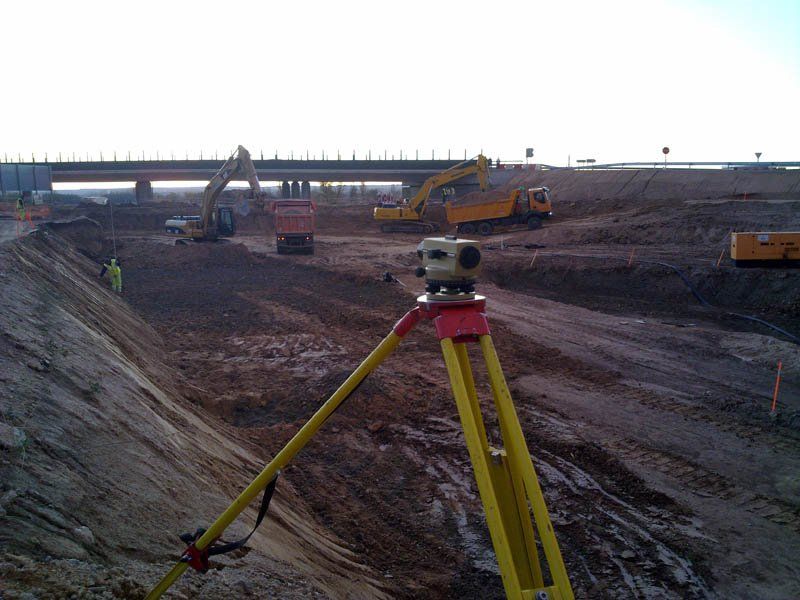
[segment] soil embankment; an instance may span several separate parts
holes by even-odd
[[[800,170],[770,170],[672,169],[581,170],[556,169],[552,170],[523,170],[512,178],[506,187],[523,186],[545,186],[550,187],[554,201],[607,199],[622,200],[703,199],[734,198],[800,198]]]
[[[197,388],[166,361],[160,336],[97,278],[97,266],[49,228],[0,247],[0,293],[4,301],[0,347],[0,442],[0,596],[12,598],[23,592],[39,597],[141,597],[178,557],[182,546],[177,534],[210,523],[256,473],[265,459],[248,439],[197,408],[186,398]],[[309,514],[290,484],[282,482],[266,523],[250,542],[251,550],[219,561],[224,568],[201,578],[188,573],[180,588],[207,597],[275,596],[304,598],[322,595],[381,595],[368,570]],[[103,243],[87,234],[87,222],[80,222],[72,232],[66,224],[58,228],[65,237],[92,242],[81,250],[92,252]],[[250,510],[231,529],[228,538],[244,534],[254,519]]]

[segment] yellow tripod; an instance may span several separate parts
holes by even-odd
[[[485,298],[480,296],[463,300],[437,300],[429,294],[419,297],[415,308],[408,312],[393,329],[216,521],[185,550],[180,560],[147,595],[148,600],[158,598],[191,566],[207,564],[209,548],[257,495],[274,481],[278,474],[308,442],[322,425],[367,376],[399,345],[403,337],[422,319],[432,320],[439,338],[499,567],[507,597],[514,600],[572,600],[574,596],[527,445],[492,341],[485,312]],[[466,345],[478,341],[485,361],[491,386],[504,448],[495,448],[489,445],[477,395]],[[550,585],[545,584],[539,560],[531,512],[550,571]]]

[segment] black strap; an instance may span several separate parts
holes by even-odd
[[[227,553],[243,547],[261,524],[266,514],[275,489],[280,471],[275,476],[265,488],[260,508],[254,527],[247,536],[236,541],[219,544],[214,544],[206,548],[204,552],[205,556],[212,556]],[[193,534],[189,533],[180,534],[180,539],[188,545],[191,545],[205,533],[206,529],[200,528]],[[339,404],[340,406],[356,392],[368,377],[366,375]],[[334,414],[331,412],[325,420]]]
[[[208,549],[208,555],[211,556],[227,553],[243,547],[261,524],[267,512],[269,505],[274,493],[279,472],[265,488],[259,512],[253,528],[246,536],[236,541],[222,544],[211,545]]]
[[[337,411],[355,392],[357,392],[369,375],[369,372],[353,389],[349,394],[342,399],[337,407]],[[328,414],[328,415],[325,419],[320,425],[320,427],[326,423],[329,418],[334,415],[336,411],[335,410]]]
[[[261,524],[267,512],[269,505],[274,493],[278,477],[280,473],[279,471],[266,487],[265,487],[259,511],[254,527],[247,536],[236,541],[219,544],[214,544],[206,548],[204,554],[210,556],[224,554],[243,547]],[[198,528],[194,534],[188,533],[181,534],[179,537],[185,544],[192,545],[207,531],[203,528]]]

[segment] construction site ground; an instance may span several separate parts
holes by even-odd
[[[3,243],[1,285],[7,309],[2,317],[2,426],[24,431],[25,448],[5,444],[0,474],[0,597],[141,597],[181,552],[177,534],[210,523],[411,307],[425,285],[413,275],[420,235],[380,234],[368,206],[320,207],[314,256],[277,255],[267,215],[242,218],[240,233],[227,243],[178,246],[160,230],[172,207],[115,208],[116,247],[123,264],[123,298],[116,298],[97,277],[98,259],[111,251],[108,209],[88,206],[62,213],[63,220],[90,216]],[[734,269],[727,254],[730,230],[800,229],[800,201],[787,199],[578,200],[556,202],[554,216],[541,230],[500,232],[484,240],[483,293],[493,333],[577,598],[794,598],[800,593],[800,348],[775,330],[730,314],[754,315],[800,336],[800,270]],[[175,597],[301,597],[502,598],[503,590],[438,342],[430,325],[422,323],[329,421],[281,477],[271,515],[251,542],[252,550],[226,558],[206,576],[188,572],[171,593]],[[490,436],[498,439],[485,377],[477,373]],[[770,413],[778,360],[784,369],[776,413]],[[226,538],[246,533],[254,518],[254,506]],[[702,306],[669,264],[674,265],[712,306]],[[381,280],[387,270],[401,283]]]

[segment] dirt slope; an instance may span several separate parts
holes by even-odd
[[[203,413],[182,396],[193,385],[162,361],[164,354],[160,337],[97,279],[97,267],[51,231],[42,231],[21,241],[0,246],[0,295],[3,299],[0,347],[0,597],[15,598],[22,592],[62,598],[81,591],[81,597],[139,597],[164,573],[181,549],[177,534],[210,522],[256,473],[263,460],[255,447],[235,431]],[[269,520],[251,542],[254,551],[220,561],[228,567],[200,578],[191,573],[176,590],[176,596],[231,597],[275,595],[306,598],[328,593],[342,597],[381,596],[367,569],[309,514],[289,483],[281,483]],[[228,538],[245,533],[254,518],[251,510],[243,521],[232,526]]]
[[[741,171],[710,169],[631,169],[614,171],[596,170],[583,171],[567,170],[524,170],[514,177],[506,187],[521,186],[547,186],[552,190],[553,201],[606,199],[629,200],[650,200],[698,198],[707,199],[739,197],[796,198],[800,197],[800,170]]]

